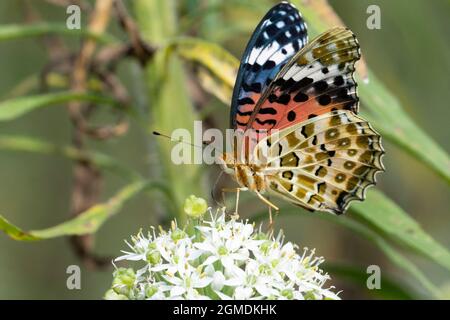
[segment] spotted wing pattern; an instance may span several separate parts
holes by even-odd
[[[384,170],[381,158],[384,153],[381,143],[381,137],[365,120],[357,116],[351,110],[336,110],[313,118],[282,130],[260,141],[255,149],[255,156],[256,162],[263,172],[269,184],[269,192],[309,210],[319,210],[340,214],[345,211],[351,200],[364,200],[366,188],[376,183],[376,173]]]
[[[238,124],[243,129],[251,128],[261,130],[282,129],[292,125],[334,110],[350,110],[357,113],[358,109],[358,97],[356,91],[357,85],[353,77],[356,62],[360,57],[359,45],[355,36],[350,30],[341,27],[337,27],[324,33],[308,44],[295,55],[291,59],[278,74],[266,92],[264,92],[256,105],[250,104],[255,99],[249,99],[237,115]]]
[[[244,52],[234,88],[231,106],[230,120],[232,128],[242,127],[240,121],[240,117],[251,114],[255,105],[262,93],[266,91],[269,85],[289,59],[303,47],[308,42],[306,25],[297,9],[292,5],[286,2],[283,2],[273,7],[263,18],[260,23],[256,28]]]

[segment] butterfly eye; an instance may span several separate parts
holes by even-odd
[[[224,152],[224,154],[219,155],[217,159],[217,161],[220,165],[221,167],[225,169],[229,167],[229,165],[227,160],[227,156]]]
[[[229,173],[233,173],[235,168],[235,161],[231,154],[224,153],[219,157],[221,166],[225,171]]]

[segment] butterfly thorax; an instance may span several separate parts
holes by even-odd
[[[241,187],[247,188],[252,191],[262,193],[266,190],[266,185],[264,176],[260,166],[254,164],[246,163],[239,163],[235,160],[233,156],[229,154],[223,154],[220,159],[220,163],[222,168],[226,173],[230,174]]]

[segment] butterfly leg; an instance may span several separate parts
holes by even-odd
[[[225,192],[236,192],[236,198],[235,211],[232,215],[232,218],[237,218],[239,217],[238,212],[239,199],[240,191],[244,191],[249,190],[246,188],[223,188],[222,191],[222,196],[225,204]]]
[[[238,213],[239,197],[240,193],[240,189],[238,188],[236,193],[236,197],[235,212],[236,217],[239,217]]]
[[[268,231],[269,229],[270,233],[273,233],[274,223],[274,218],[272,214],[272,206],[269,206],[269,220]],[[279,211],[280,210],[276,210],[275,213],[275,215],[277,215]]]
[[[269,209],[269,230],[272,231],[273,231],[273,226],[272,209],[274,209],[277,213],[279,210],[280,209],[276,206],[266,198],[263,196],[258,192],[257,191],[257,196],[266,204],[268,205]]]
[[[275,211],[279,211],[279,208],[276,206],[271,202],[263,196],[258,192],[256,192],[257,196],[266,204],[270,207],[274,209]]]

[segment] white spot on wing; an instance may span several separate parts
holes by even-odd
[[[284,21],[279,21],[276,23],[276,27],[280,29],[284,27],[285,25]]]
[[[295,64],[290,68],[288,70],[283,77],[284,80],[288,80],[289,79],[299,71],[300,71],[300,67],[299,67]]]
[[[280,45],[276,42],[272,42],[268,47],[264,48],[264,49],[259,55],[256,59],[256,62],[262,65],[280,48]]]
[[[259,48],[254,47],[251,51],[247,62],[253,65],[255,62],[257,58],[263,49],[263,47]]]

